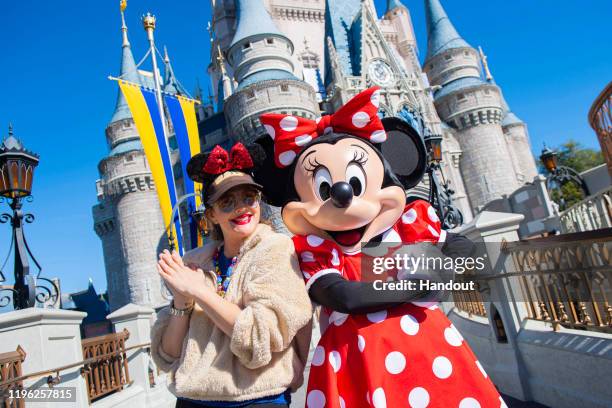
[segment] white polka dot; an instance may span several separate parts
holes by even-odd
[[[336,374],[340,369],[342,364],[341,363],[341,356],[339,352],[335,351],[331,351],[328,356],[328,360],[334,371]]]
[[[357,128],[362,128],[366,126],[370,121],[370,117],[369,116],[366,112],[360,111],[359,111],[352,116],[352,124]]]
[[[430,310],[434,310],[438,308],[437,304],[436,303],[438,302],[421,302],[415,301],[417,302],[410,302],[414,305],[419,307],[426,308]]]
[[[329,324],[333,324],[337,326],[341,326],[347,319],[348,318],[348,314],[343,313],[335,311],[333,311],[328,320]]]
[[[375,130],[370,136],[370,142],[375,143],[380,143],[384,142],[387,138],[387,133],[383,130]]]
[[[376,408],[386,408],[386,397],[383,388],[378,387],[373,393],[372,396],[372,405]]]
[[[275,130],[273,126],[266,124],[264,124],[264,127],[266,131],[272,139],[275,139]]]
[[[419,387],[414,387],[410,392],[408,398],[409,404],[411,408],[425,408],[429,405],[430,399],[429,394],[425,388]]]
[[[323,392],[319,390],[313,390],[308,393],[307,400],[307,407],[310,408],[322,408],[325,406],[326,400],[325,396]]]
[[[508,408],[508,407],[505,402],[500,395],[499,399],[500,403],[500,408]]]
[[[439,356],[434,359],[432,367],[433,372],[435,376],[441,379],[445,379],[449,377],[452,373],[452,365],[449,359],[443,356]]]
[[[311,274],[305,271],[302,271],[303,276],[307,279],[310,279],[311,278]]]
[[[403,332],[409,335],[415,335],[418,333],[419,329],[419,324],[417,320],[413,315],[407,314],[402,317],[400,321],[400,325]]]
[[[307,134],[305,135],[303,135],[296,137],[294,141],[297,146],[302,146],[308,143],[312,140],[312,136]]]
[[[316,124],[318,124],[321,120],[322,118],[321,117],[317,117],[315,120]]]
[[[291,164],[295,158],[296,157],[296,153],[290,150],[282,153],[278,155],[279,161],[282,165],[287,166]]]
[[[301,258],[302,262],[308,263],[309,262],[313,262],[315,261],[313,253],[309,251],[305,251],[301,253]]]
[[[459,404],[459,408],[481,408],[480,404],[476,399],[471,397],[467,397],[467,398],[462,399],[460,403]]]
[[[438,216],[433,206],[429,206],[428,210],[427,211],[429,219],[433,222],[438,222],[440,221]]]
[[[379,107],[380,103],[380,90],[377,90],[371,95],[370,100],[373,105],[377,108]]]
[[[402,222],[405,224],[411,224],[415,222],[417,218],[417,213],[415,209],[411,209],[402,215]]]
[[[364,349],[366,344],[365,339],[362,335],[358,335],[358,347],[360,352],[363,352]]]
[[[430,225],[428,225],[428,229],[431,234],[435,237],[439,237],[439,233],[435,228]]]
[[[340,264],[340,262],[337,250],[335,248],[333,249],[332,250],[332,257],[331,264],[334,266],[339,266]]]
[[[444,336],[446,341],[452,346],[458,347],[462,345],[463,338],[462,337],[455,328],[451,325],[451,327],[446,328],[444,331]]]
[[[346,405],[344,400],[340,395],[339,398],[339,403],[341,408],[346,408]]]
[[[298,123],[298,119],[296,117],[292,116],[285,116],[280,122],[280,127],[285,131],[289,132],[294,131],[297,127]]]
[[[311,235],[313,234],[307,236],[307,243],[312,247],[317,247],[323,243],[324,241],[324,239],[315,235]]]
[[[368,320],[373,323],[378,323],[382,322],[386,319],[387,315],[387,310],[383,310],[378,312],[372,313],[368,313],[367,316]]]
[[[381,242],[386,243],[401,243],[402,241],[400,235],[392,228],[391,228],[384,233],[383,234]]]
[[[487,374],[484,369],[480,362],[477,359],[476,364],[477,366],[485,378],[487,378]]]
[[[311,363],[315,366],[320,366],[324,363],[325,357],[325,349],[321,346],[317,346],[314,351]]]
[[[402,372],[405,368],[406,364],[406,360],[403,354],[399,352],[395,351],[388,354],[385,359],[385,366],[387,370],[390,374],[398,374]]]

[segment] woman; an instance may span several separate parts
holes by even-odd
[[[169,388],[177,397],[177,407],[270,407],[289,406],[291,393],[301,385],[310,341],[312,307],[303,283],[293,245],[289,237],[273,232],[268,225],[260,223],[260,187],[248,172],[254,167],[253,158],[242,144],[236,144],[229,153],[217,145],[210,154],[200,154],[192,158],[187,167],[190,178],[203,184],[204,198],[207,204],[206,217],[213,225],[212,242],[186,253],[183,259],[175,252],[163,251],[158,262],[158,271],[174,296],[171,305],[161,310],[152,329],[152,355],[160,370],[171,372]]]

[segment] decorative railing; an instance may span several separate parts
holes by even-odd
[[[479,291],[474,290],[472,291],[455,291],[452,295],[452,299],[454,303],[456,308],[462,311],[467,313],[470,317],[474,315],[483,317],[487,317],[486,309],[483,300]]]
[[[590,109],[588,116],[591,126],[597,134],[602,150],[603,155],[606,160],[609,173],[612,177],[612,82],[610,82],[597,98]]]
[[[509,279],[514,280],[507,287],[512,298],[525,304],[529,318],[552,323],[554,328],[561,326],[576,329],[612,333],[612,228],[561,235],[530,240],[506,243],[502,247],[502,253],[512,258],[513,269],[494,276],[489,279]]]
[[[24,400],[20,398],[10,398],[9,391],[18,391],[23,389],[23,381],[18,381],[12,382],[12,380],[17,379],[22,376],[22,364],[25,359],[26,355],[25,351],[19,345],[15,352],[0,353],[0,384],[0,406],[3,408],[24,408]]]
[[[120,333],[115,333],[97,337],[82,340],[83,357],[86,361],[82,369],[87,385],[88,395],[90,403],[95,400],[110,393],[123,389],[124,386],[130,383],[128,365],[126,354],[125,342],[129,337],[129,332],[126,330]]]
[[[560,214],[560,219],[563,232],[567,233],[588,231],[612,227],[612,187],[586,198]]]

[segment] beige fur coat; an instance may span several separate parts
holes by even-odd
[[[183,344],[180,359],[173,359],[161,349],[161,338],[170,318],[168,306],[159,312],[151,332],[152,343],[151,348],[153,359],[161,370],[170,373],[169,389],[175,396],[202,400],[225,401],[242,401],[283,393],[287,388],[296,389],[303,383],[303,371],[307,360],[311,331],[312,307],[299,269],[299,265],[291,239],[284,235],[273,232],[269,226],[261,224],[242,246],[225,298],[238,305],[242,310],[237,319],[230,338],[214,324],[197,304],[190,318],[189,329]],[[202,278],[206,285],[215,286],[215,278],[212,255],[219,244],[214,242],[184,254],[184,262],[198,265],[205,271]]]

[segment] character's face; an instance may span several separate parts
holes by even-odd
[[[398,186],[382,187],[384,176],[384,168],[382,160],[372,146],[356,137],[348,137],[338,141],[334,144],[324,143],[314,144],[301,153],[297,159],[293,181],[300,200],[288,203],[283,209],[282,216],[286,225],[293,233],[304,235],[313,234],[332,239],[346,252],[357,251],[361,242],[366,242],[388,229],[399,219],[405,205],[405,194],[402,188]]]

